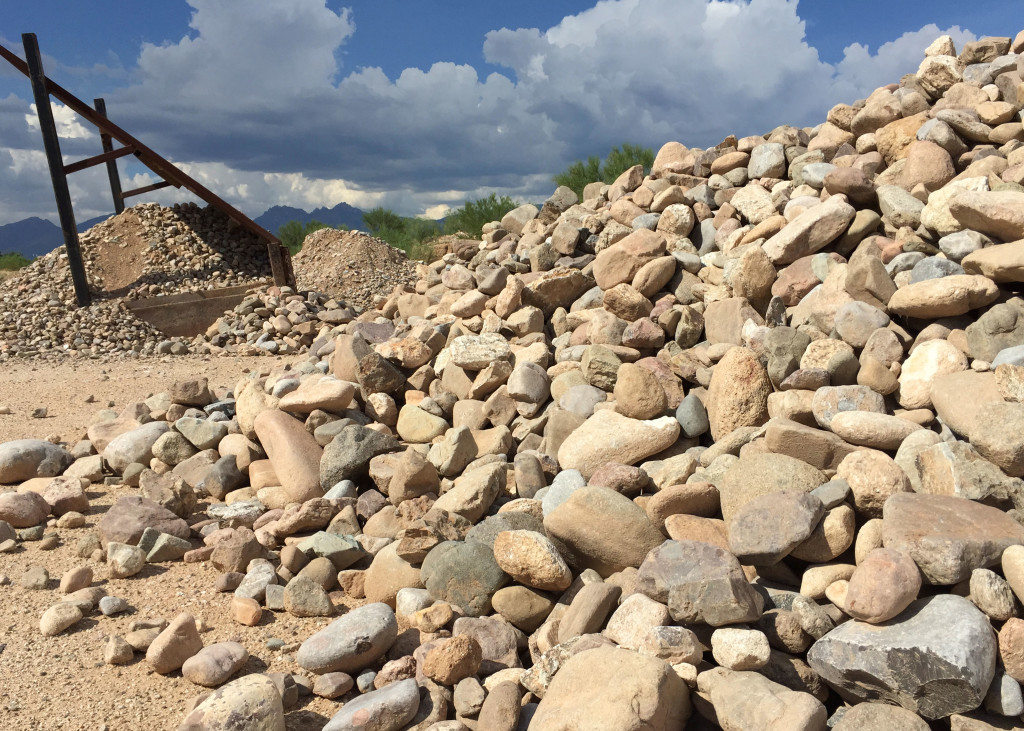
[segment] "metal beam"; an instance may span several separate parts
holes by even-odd
[[[77,304],[81,307],[91,305],[91,295],[80,249],[73,209],[60,149],[59,140],[52,112],[36,36],[29,33],[22,36],[26,57],[26,62],[37,111],[67,255],[71,272]]]
[[[109,160],[107,163],[107,171],[114,207],[115,215],[123,212],[124,208],[120,179],[117,165],[115,160]],[[113,150],[111,137],[102,130],[100,135],[102,148],[105,152],[109,152]],[[105,100],[97,97],[94,101],[94,106],[98,114],[106,118]],[[131,149],[134,153],[134,148],[126,147],[122,149]]]
[[[123,192],[121,195],[122,199],[126,199],[133,196],[138,195],[172,186],[174,184],[166,180],[164,180],[157,183]]]
[[[134,152],[133,148],[127,147],[122,147],[115,150],[109,150],[97,155],[64,166],[65,176],[94,166],[100,164],[112,161],[130,154]]]

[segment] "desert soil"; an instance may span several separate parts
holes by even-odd
[[[165,677],[153,673],[139,652],[131,664],[119,667],[103,663],[103,641],[110,633],[125,634],[133,620],[162,617],[169,620],[184,610],[192,613],[210,628],[202,636],[205,645],[233,639],[245,645],[252,657],[241,672],[301,672],[293,657],[300,642],[329,623],[328,618],[306,619],[266,611],[259,625],[247,628],[231,621],[228,595],[213,591],[218,572],[208,562],[150,565],[130,579],[106,579],[104,565],[76,556],[77,540],[93,530],[107,508],[122,495],[134,492],[131,487],[93,485],[88,492],[91,507],[85,528],[59,531],[61,544],[53,551],[41,551],[37,542],[22,542],[15,553],[0,554],[0,575],[8,576],[12,582],[0,588],[0,729],[7,731],[122,731],[176,729],[194,697],[205,690],[183,679],[179,671]],[[206,374],[212,386],[232,387],[246,369],[269,368],[277,362],[272,358],[209,358],[186,356],[159,360],[66,361],[56,365],[39,361],[5,364],[0,382],[0,405],[10,406],[14,414],[0,416],[0,442],[21,438],[44,438],[54,434],[71,443],[82,437],[95,412],[112,402],[114,410],[166,388],[175,380]],[[111,618],[96,614],[56,637],[41,637],[38,627],[40,615],[59,598],[57,586],[63,573],[85,563],[97,573],[93,585],[126,600],[133,609]],[[286,715],[289,731],[319,731],[339,707],[339,703],[307,695]],[[18,581],[31,566],[44,566],[51,577],[46,591],[20,588]],[[271,651],[266,646],[271,637],[285,641],[284,650]],[[47,418],[31,418],[33,408],[46,406]],[[96,402],[85,403],[90,394]]]

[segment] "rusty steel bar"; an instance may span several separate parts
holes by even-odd
[[[132,154],[135,151],[130,147],[122,147],[115,150],[111,150],[64,166],[64,171],[66,175],[76,172]]]
[[[123,192],[121,194],[122,199],[126,199],[133,196],[150,192],[172,186],[174,184],[166,180],[164,180],[157,183]]]
[[[106,163],[108,177],[113,201],[115,215],[123,212],[124,208],[124,202],[121,195],[122,191],[119,173],[116,160],[111,160]],[[101,145],[104,152],[109,152],[113,150],[112,141],[111,137],[107,134],[101,131]],[[98,114],[106,118],[105,100],[97,97],[94,101],[94,107]]]

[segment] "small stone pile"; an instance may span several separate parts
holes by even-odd
[[[83,485],[100,481],[139,487],[109,508],[83,540],[89,570],[66,577],[69,590],[40,620],[42,635],[64,632],[105,601],[93,575],[133,576],[151,561],[211,562],[238,626],[252,626],[268,612],[336,619],[300,641],[293,674],[231,677],[258,648],[232,643],[204,646],[192,614],[111,639],[108,662],[125,662],[144,651],[149,668],[218,690],[199,698],[180,729],[228,729],[241,713],[257,728],[282,729],[297,686],[340,703],[324,730],[563,731],[722,729],[993,729],[1019,726],[1024,712],[1024,265],[1024,31],[1015,38],[984,38],[956,52],[948,36],[933,43],[918,71],[852,105],[839,105],[813,130],[785,127],[704,150],[666,143],[647,177],[638,166],[577,196],[561,187],[539,208],[523,205],[421,271],[417,282],[349,321],[305,358],[244,376],[229,392],[198,378],[98,419],[71,449],[30,439],[0,445],[0,484],[20,484],[0,497],[0,550],[16,550],[29,535],[53,543],[91,520]]]
[[[315,353],[328,345],[344,326],[356,317],[356,311],[328,295],[311,291],[303,295],[295,292],[291,287],[274,287],[256,289],[246,296],[242,302],[211,325],[207,331],[193,339],[193,352],[232,355],[295,354],[310,351]]]
[[[240,285],[268,283],[270,270],[265,247],[250,233],[235,226],[217,210],[184,203],[167,209],[156,204],[140,204],[91,228],[79,237],[94,302],[89,308],[77,308],[67,257],[62,245],[0,284],[0,360],[13,356],[146,354],[184,349],[132,315],[121,300]]]
[[[415,279],[415,263],[410,261],[406,253],[383,240],[359,231],[342,231],[328,228],[316,231],[307,236],[300,251],[292,258],[297,284],[300,289],[323,293],[352,305],[363,308],[372,307],[376,298],[391,291],[395,286],[410,283]]]

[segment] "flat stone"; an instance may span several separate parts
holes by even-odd
[[[596,412],[562,442],[558,450],[558,461],[562,469],[578,469],[585,477],[589,477],[601,466],[609,462],[631,465],[659,452],[676,442],[680,429],[679,423],[673,416],[644,421],[629,418],[609,409]]]
[[[404,679],[358,697],[344,704],[340,711],[323,727],[323,731],[397,731],[405,727],[415,716],[420,704],[420,691],[415,679]]]
[[[1005,549],[1010,546],[1024,544],[1024,528],[1003,511],[959,497],[910,493],[896,493],[887,500],[883,512],[883,542],[885,547],[900,550],[912,558],[930,583],[940,585],[951,585],[968,579],[975,568],[987,568],[998,563]]]
[[[998,298],[999,290],[994,281],[979,275],[962,274],[927,280],[908,285],[897,290],[887,304],[889,311],[903,316],[919,318],[936,318],[962,315],[972,310],[989,305]]]

